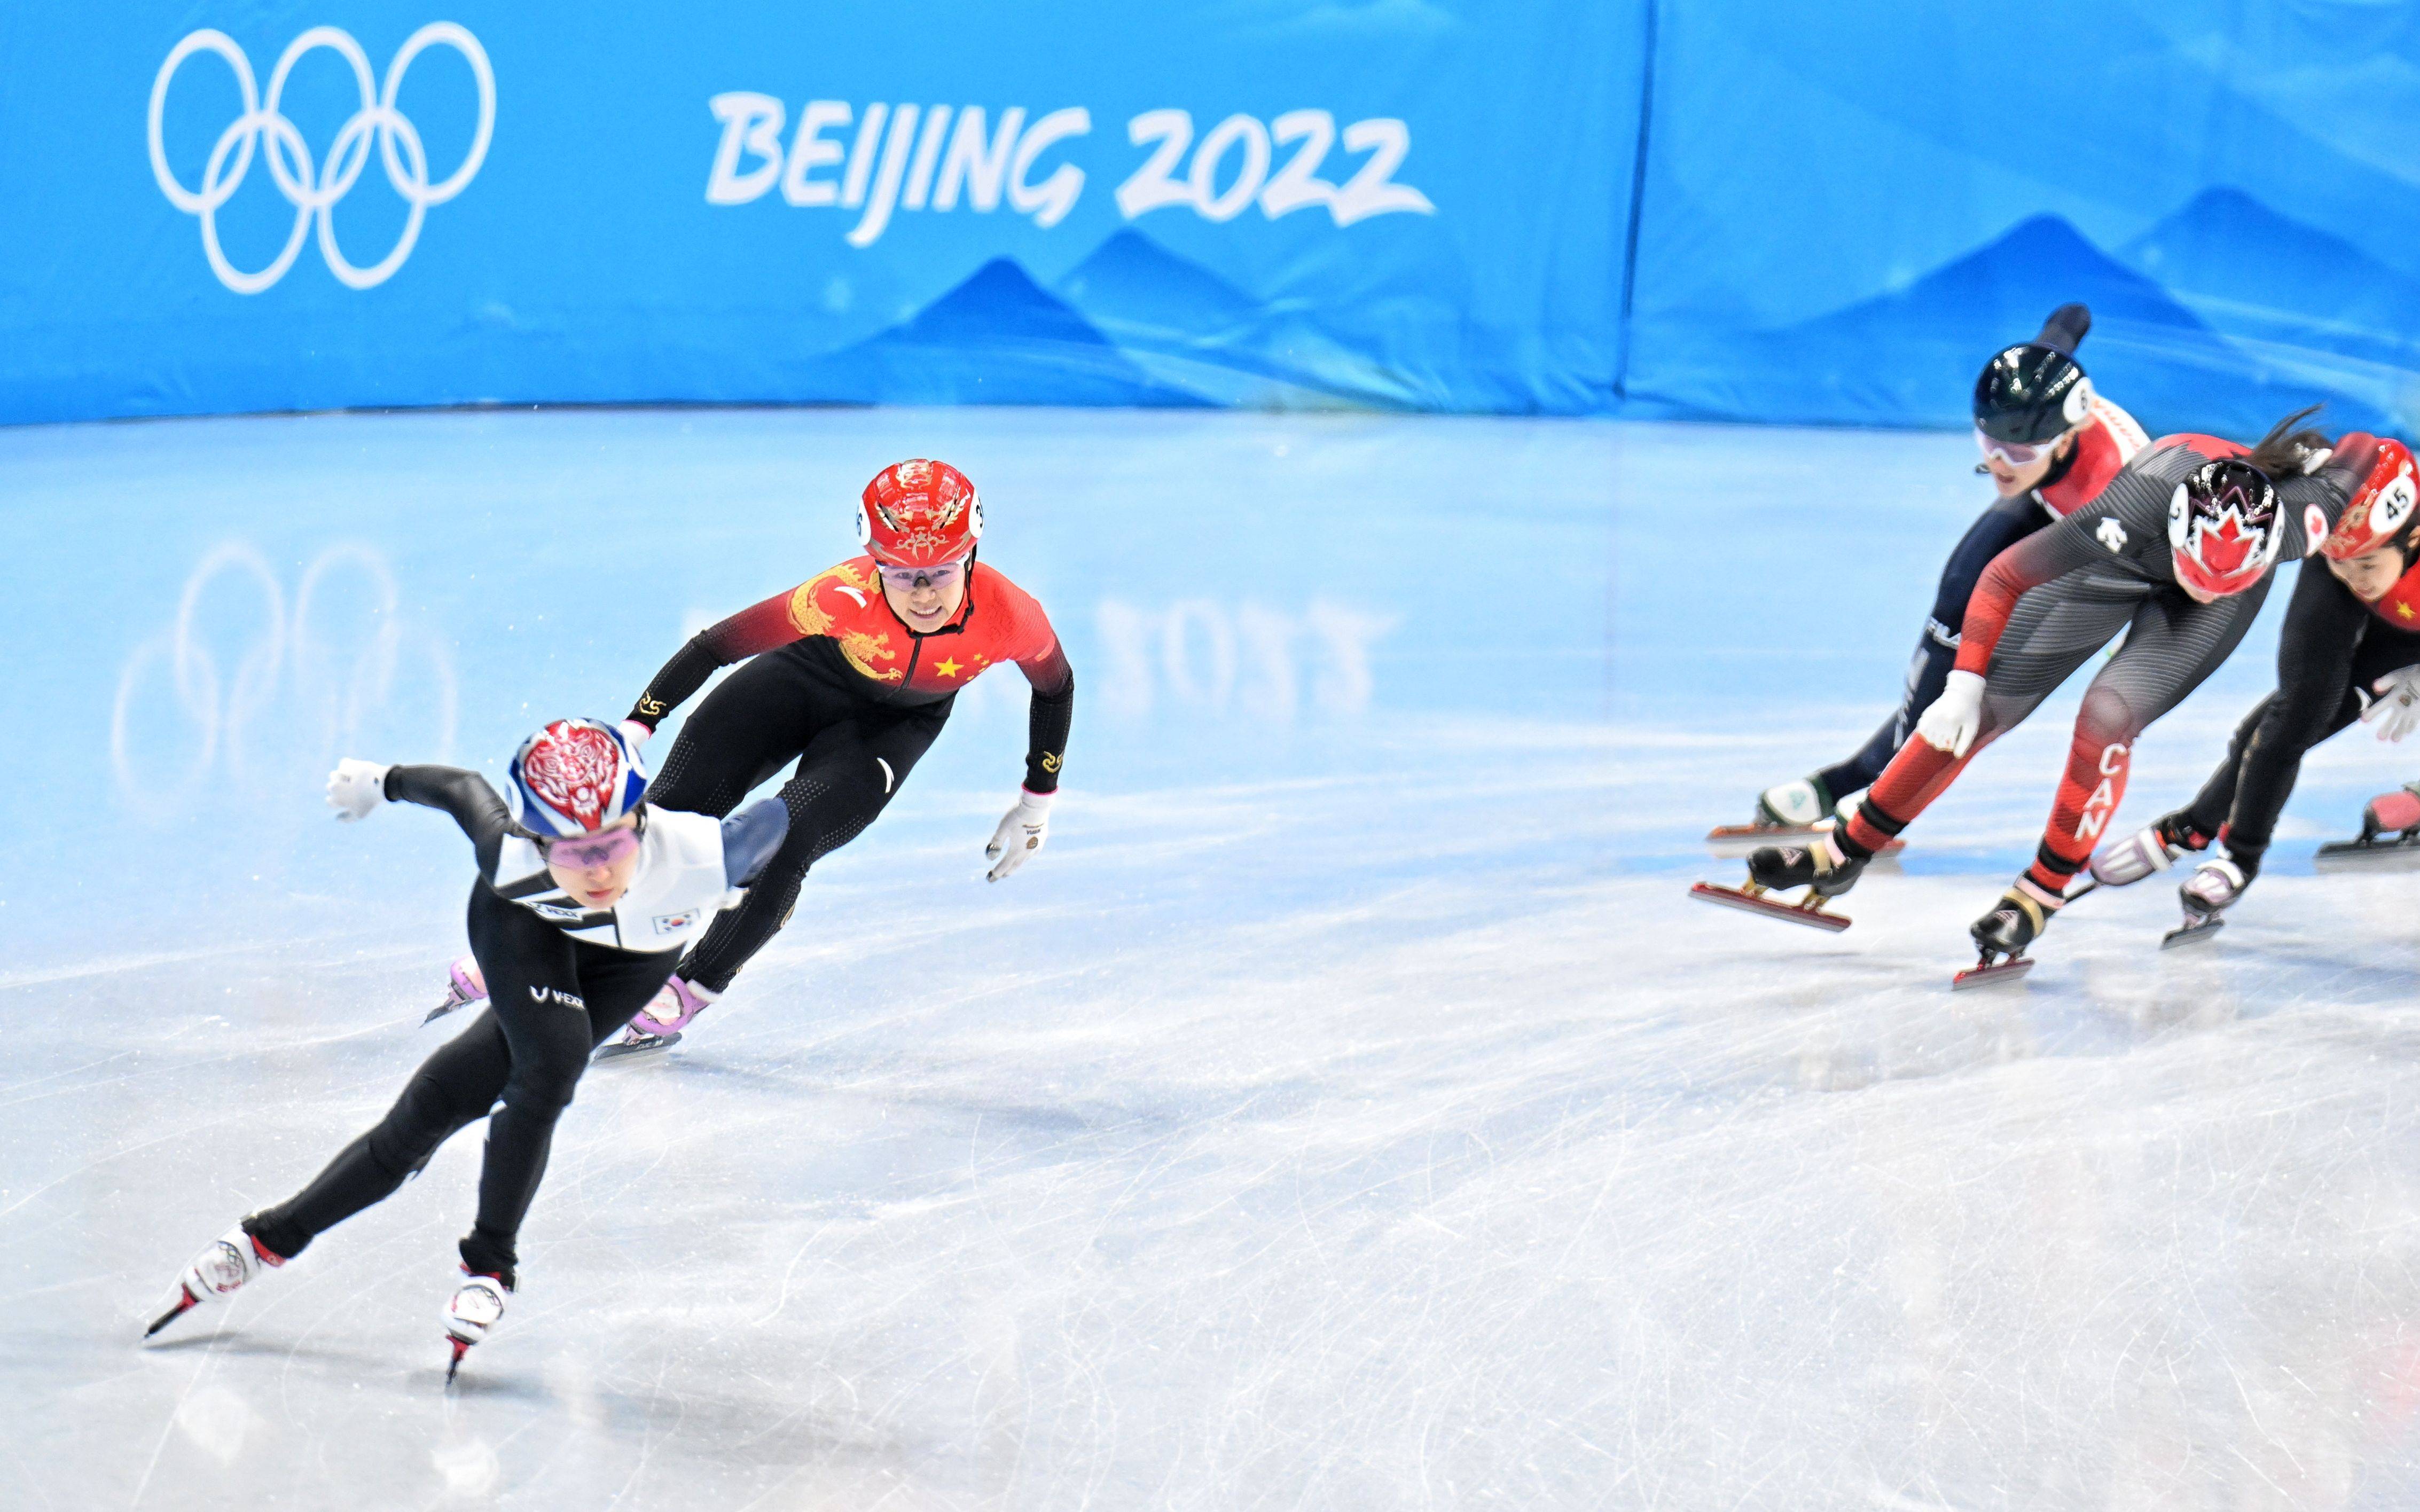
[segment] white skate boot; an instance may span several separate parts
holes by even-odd
[[[180,1273],[167,1308],[147,1328],[146,1338],[155,1335],[170,1322],[196,1305],[230,1295],[266,1271],[283,1265],[285,1258],[271,1254],[239,1225],[208,1247]]]
[[[500,1320],[504,1310],[506,1288],[501,1276],[467,1273],[444,1309],[444,1328],[452,1351],[446,1378],[450,1384],[470,1348],[485,1339],[489,1330]]]

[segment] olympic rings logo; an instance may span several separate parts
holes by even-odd
[[[375,86],[367,56],[352,37],[334,25],[312,26],[287,46],[273,68],[265,100],[259,96],[247,55],[227,35],[215,29],[195,30],[176,44],[156,76],[148,104],[148,144],[151,166],[162,192],[179,211],[199,217],[204,251],[223,285],[239,294],[257,293],[276,284],[292,265],[316,218],[319,249],[332,273],[352,289],[367,289],[393,276],[415,244],[427,208],[458,195],[478,170],[489,147],[494,118],[494,80],[487,54],[470,31],[454,23],[439,21],[415,31],[392,60],[381,84]],[[420,134],[395,105],[406,70],[424,50],[440,44],[454,48],[471,66],[478,88],[479,115],[473,145],[454,174],[432,184]],[[244,111],[218,136],[196,191],[184,188],[167,164],[163,135],[163,112],[170,83],[187,57],[207,50],[229,64],[240,89]],[[215,214],[238,192],[258,149],[278,190],[296,209],[295,223],[278,256],[266,269],[248,272],[231,264],[219,241]],[[299,130],[279,109],[292,68],[305,54],[321,48],[335,52],[352,69],[361,106],[340,128],[325,160],[317,165]],[[373,139],[389,182],[410,206],[406,224],[395,247],[377,264],[358,268],[342,255],[334,230],[333,210],[366,169]]]
[[[459,701],[455,671],[441,639],[405,621],[399,588],[384,557],[365,545],[338,545],[322,551],[303,571],[292,602],[263,553],[245,543],[227,543],[209,552],[187,578],[171,627],[134,648],[122,668],[110,719],[111,760],[123,798],[146,815],[181,811],[207,784],[239,779],[249,787],[290,791],[361,739],[393,737],[398,717],[443,760],[455,739]],[[249,645],[224,671],[207,621],[224,625],[225,607],[209,610],[216,584],[229,579],[252,587],[257,625]],[[151,692],[164,670],[170,699],[163,727],[160,702]],[[349,644],[342,632],[349,619],[356,633]]]

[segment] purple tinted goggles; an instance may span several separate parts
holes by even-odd
[[[550,865],[576,871],[587,871],[610,866],[636,854],[642,844],[639,833],[636,829],[621,828],[597,834],[539,841],[541,854]]]

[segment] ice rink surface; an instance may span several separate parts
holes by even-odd
[[[2352,731],[2313,757],[2265,874],[2214,943],[2163,956],[2168,881],[2086,900],[2055,921],[2029,982],[1952,996],[1966,929],[2032,852],[2079,689],[1990,752],[1844,905],[1857,925],[1835,937],[1691,903],[1686,883],[1738,875],[1697,842],[1766,784],[1844,754],[1889,707],[1945,553],[1984,500],[1963,437],[1356,416],[829,410],[351,416],[0,430],[11,719],[0,884],[0,1265],[12,1325],[0,1335],[0,1504],[11,1507],[1011,1508],[2400,1508],[2420,1497],[2420,1064],[2412,874],[2313,875],[2308,852],[2420,763]],[[669,1058],[585,1080],[523,1238],[523,1288],[449,1396],[437,1319],[473,1201],[477,1136],[229,1305],[138,1342],[178,1265],[242,1211],[283,1197],[380,1112],[445,1028],[418,1026],[459,942],[468,849],[442,816],[401,808],[332,825],[318,788],[334,756],[458,761],[491,771],[541,717],[621,711],[688,631],[854,553],[853,494],[877,466],[917,453],[957,461],[987,500],[985,555],[1050,607],[1078,671],[1078,720],[1051,848],[1006,885],[982,884],[980,851],[1022,770],[1024,686],[1012,671],[979,684],[885,818],[811,875],[793,923]],[[2282,587],[2235,662],[2141,743],[2121,826],[2180,801],[2272,678]]]

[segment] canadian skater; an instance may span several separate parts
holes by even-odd
[[[460,1275],[443,1314],[451,1379],[466,1352],[494,1328],[518,1280],[517,1238],[542,1178],[551,1139],[593,1051],[661,989],[684,949],[767,868],[793,830],[790,811],[770,798],[726,820],[658,807],[629,733],[594,719],[564,719],[530,735],[511,760],[503,797],[478,773],[440,765],[384,765],[347,758],[328,779],[328,799],[341,820],[357,820],[390,800],[443,810],[472,841],[478,872],[468,903],[468,934],[490,1006],[413,1073],[389,1112],[289,1199],[245,1217],[185,1268],[150,1335],[194,1307],[229,1295],[301,1255],[320,1233],[396,1192],[460,1128],[489,1119],[474,1225],[459,1243]]]
[[[1041,604],[977,555],[985,514],[974,486],[949,463],[915,458],[883,469],[862,489],[856,516],[864,553],[736,614],[695,636],[658,671],[623,725],[644,739],[721,667],[746,659],[689,717],[650,791],[659,807],[721,817],[786,764],[797,764],[778,795],[790,819],[788,836],[743,903],[709,929],[606,1057],[636,1055],[669,1046],[787,921],[810,867],[865,829],[881,813],[947,722],[957,691],[989,670],[1014,661],[1032,687],[1022,789],[985,846],[990,882],[1009,877],[1045,846],[1074,705],[1074,674]],[[458,966],[443,1010],[483,990]]]
[[[1768,829],[1807,834],[1871,783],[1911,736],[1920,717],[1938,696],[1958,655],[1966,609],[1981,573],[2003,550],[2091,503],[2148,440],[2131,415],[2097,393],[2074,356],[2091,323],[2086,306],[2071,302],[2053,312],[2034,340],[2007,347],[1990,360],[1977,379],[1973,396],[1974,438],[1983,456],[1974,471],[1991,479],[1996,498],[1967,530],[1945,564],[1896,709],[1857,751],[1802,779],[1776,784],[1758,795],[1751,825],[1718,829],[1712,838],[1736,840]]]
[[[2304,753],[2358,719],[2375,724],[2381,739],[2400,741],[2420,720],[2420,563],[2415,563],[2415,538],[2420,538],[2420,483],[2412,455],[2402,442],[2355,435],[2338,443],[2347,467],[2367,464],[2341,517],[2319,549],[2326,571],[2304,570],[2289,602],[2279,640],[2277,687],[2239,723],[2224,759],[2191,802],[2095,854],[2090,873],[2102,886],[2124,886],[2156,873],[2185,856],[2219,846],[2180,887],[2185,921],[2167,943],[2205,937],[2258,874],[2282,808],[2293,789]],[[2406,815],[2391,795],[2372,803],[2364,841],[2420,823],[2420,810]]]
[[[1941,795],[1979,750],[2018,723],[2123,629],[2126,640],[2093,677],[2077,717],[2067,765],[2035,860],[1971,929],[1982,971],[2024,969],[2019,959],[2060,906],[2123,795],[2133,744],[2140,733],[2191,693],[2237,646],[2257,613],[2279,559],[2299,557],[2334,529],[2346,501],[2368,472],[2377,443],[2366,435],[2349,435],[2333,453],[2318,432],[2298,429],[2308,409],[2281,422],[2252,449],[2203,434],[2166,437],[2131,460],[2095,503],[2003,552],[1983,574],[1964,618],[1956,664],[1916,731],[1840,826],[1799,844],[1761,848],[1747,861],[1753,891],[1807,887],[1818,901],[1849,891],[1869,860]]]

